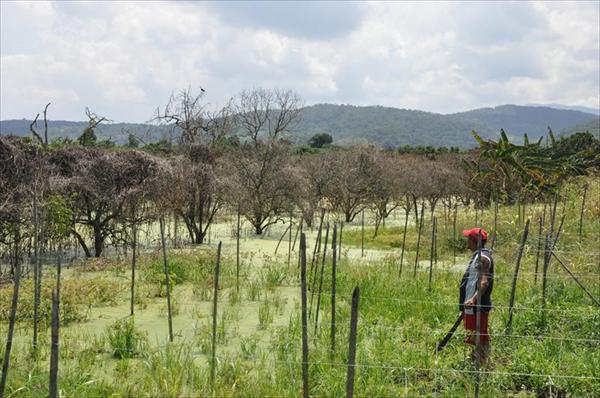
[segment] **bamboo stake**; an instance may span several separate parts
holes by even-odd
[[[434,229],[434,265],[438,266],[437,265],[438,257],[438,249],[437,251],[438,245],[438,224],[437,217],[435,218]]]
[[[496,196],[495,195],[494,204],[494,212],[493,231],[491,246],[491,250],[492,249],[494,248],[497,236],[497,226],[498,206],[498,200]]]
[[[161,216],[159,220],[160,228],[161,241],[163,256],[163,265],[165,277],[165,282],[167,305],[168,321],[169,337],[169,341],[173,342],[172,314],[171,306],[170,287],[170,281],[169,268],[167,258],[165,236],[165,228],[164,217]]]
[[[364,226],[364,207],[361,212],[361,257],[364,257],[364,233],[365,235]]]
[[[303,233],[303,223],[304,219],[302,216],[299,228],[301,230],[299,231],[300,237]],[[301,254],[299,249],[298,258],[298,265],[297,263],[298,270],[300,270],[301,262]]]
[[[544,259],[543,276],[542,299],[542,308],[545,309],[546,307],[547,278],[547,273],[551,260],[552,254],[561,232],[565,217],[563,214],[556,235],[552,242],[552,232],[546,234],[546,247]],[[542,322],[545,326],[546,315],[546,311],[542,311]],[[551,231],[554,230],[551,223]]]
[[[240,205],[238,201],[237,212],[237,217],[236,240],[236,290],[239,294],[239,286],[240,264]]]
[[[422,201],[421,211],[420,222],[418,230],[416,253],[414,269],[413,277],[416,277],[416,272],[418,264],[421,235],[423,226],[424,216],[424,201]]]
[[[283,239],[288,232],[289,229],[291,232],[291,225],[289,225],[284,231],[279,240],[278,239],[278,244],[277,244],[275,249],[274,254],[277,254],[278,249]]]
[[[291,213],[290,212],[289,227],[288,246],[288,253],[287,266],[289,269],[291,261],[292,243],[292,236],[293,222],[293,218]]]
[[[296,229],[296,233],[295,233],[293,242],[292,247],[292,251],[295,251],[296,244],[299,233],[301,229],[301,225],[303,222],[303,218],[304,217],[300,216],[300,222],[297,228]]]
[[[346,398],[352,398],[354,394],[354,387],[355,367],[357,335],[358,310],[360,294],[360,290],[357,285],[354,289],[352,296],[350,328],[349,345],[349,349],[347,373],[346,388]]]
[[[302,367],[303,389],[303,398],[309,398],[308,366],[308,347],[307,324],[307,294],[306,287],[307,289],[306,276],[306,238],[304,233],[301,233],[300,244],[301,282],[301,307],[302,337]]]
[[[560,259],[553,250],[551,253],[559,263],[567,272],[577,283],[592,300],[596,305],[600,307],[600,301],[592,295],[589,291],[576,277],[569,269]]]
[[[336,245],[337,227],[334,223],[332,239],[332,274],[331,297],[331,334],[330,332],[331,340],[331,357],[333,358],[335,351],[335,347],[336,343],[335,339],[336,327],[336,270],[337,266],[336,249],[337,251]]]
[[[537,276],[539,268],[539,258],[542,244],[541,243],[542,232],[543,222],[543,218],[541,215],[539,218],[538,240],[536,254],[535,270],[534,277],[534,284],[537,285]]]
[[[340,224],[340,230],[339,243],[338,260],[341,260],[342,248],[342,238],[344,222],[342,221]]]
[[[407,231],[407,227],[410,210],[410,209],[407,204],[404,227],[402,244],[401,257],[399,272],[399,276],[401,276],[402,272],[403,265],[403,261],[405,250],[406,237]]]
[[[433,264],[434,251],[435,237],[435,228],[436,218],[434,215],[432,222],[431,239],[430,258],[429,277],[428,286],[428,290],[431,291],[432,276]]]
[[[319,288],[319,294],[317,298],[318,303],[320,303],[320,296],[322,284],[323,271],[325,260],[326,250],[328,241],[329,227],[329,222],[326,226],[326,232],[322,260],[321,271],[320,275],[321,281]],[[314,297],[315,295],[317,274],[318,270],[318,262],[315,267],[315,273],[314,277],[312,281],[311,290],[311,296],[309,310],[309,319],[311,319]]]
[[[135,293],[135,284],[136,266],[137,244],[137,224],[135,220],[135,215],[132,224],[132,236],[133,234],[132,241],[133,239],[132,246],[132,258],[131,281],[131,288],[130,309],[130,315],[132,316],[134,315]]]
[[[457,211],[457,204],[454,205],[453,220],[453,248],[453,265],[456,265],[456,231]]]
[[[318,325],[318,321],[321,299],[321,295],[324,275],[324,271],[326,259],[326,251],[328,242],[329,228],[329,223],[327,223],[326,230],[326,235],[324,248],[323,253],[321,268],[317,300],[315,315],[315,336],[316,334]]]
[[[217,254],[215,270],[214,281],[213,299],[212,324],[212,340],[211,363],[211,387],[214,392],[215,369],[216,365],[216,343],[217,321],[218,290],[220,269],[221,245],[220,241],[217,248]]]
[[[584,214],[585,204],[588,188],[588,184],[585,184],[580,214],[579,225],[579,229],[578,227],[579,233],[579,238],[581,241],[582,237],[583,219]]]
[[[317,256],[318,252],[320,252],[321,241],[322,229],[324,218],[324,208],[321,213],[321,217],[318,230],[314,248],[313,249],[313,255],[311,261],[311,265],[308,277],[308,281],[309,285],[312,285],[311,281],[313,280],[313,270]]]
[[[478,297],[477,301],[475,305],[476,323],[476,329],[475,342],[477,356],[475,354],[475,390],[474,397],[477,398],[479,397],[480,387],[480,373],[479,371],[480,365],[478,356],[480,352],[481,338],[481,298]],[[481,290],[482,262],[481,257],[482,241],[481,228],[478,234],[477,253],[477,268],[478,272],[477,287],[477,292],[480,294]]]
[[[530,223],[530,219],[527,219],[524,231],[521,240],[517,256],[516,264],[513,278],[510,298],[509,311],[509,318],[505,329],[507,334],[510,334],[512,325],[513,313],[513,309],[515,298],[517,280],[521,261],[524,248],[528,236]]]

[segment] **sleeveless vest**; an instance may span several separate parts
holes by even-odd
[[[459,303],[459,310],[463,311],[467,314],[474,314],[475,312],[474,308],[466,309],[464,307],[465,300],[473,296],[477,290],[477,283],[479,275],[479,272],[477,268],[478,262],[478,252],[476,251],[472,256],[466,271],[463,276],[460,284]],[[491,294],[493,289],[494,275],[494,262],[490,250],[486,248],[481,248],[481,256],[488,259],[490,266],[488,278],[489,281],[488,286],[482,297],[478,297],[477,302],[481,305],[480,308],[481,312],[489,312],[492,308]]]

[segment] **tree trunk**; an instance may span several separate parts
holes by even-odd
[[[104,238],[106,238],[102,235],[102,231],[100,225],[97,223],[93,225],[94,239],[94,256],[99,258],[104,248]]]

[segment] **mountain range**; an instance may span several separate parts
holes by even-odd
[[[545,135],[549,127],[558,135],[588,130],[600,139],[600,117],[594,113],[571,109],[557,109],[566,106],[533,106],[503,105],[491,108],[481,108],[453,114],[444,114],[379,106],[366,106],[319,104],[301,108],[301,118],[289,138],[296,143],[305,143],[316,133],[327,133],[333,136],[334,143],[342,145],[364,142],[374,143],[384,147],[395,148],[401,145],[448,146],[467,148],[477,145],[471,134],[473,130],[485,138],[496,139],[503,128],[513,141],[522,142],[524,132],[533,140]],[[99,126],[96,132],[99,139],[110,139],[120,144],[126,143],[131,132],[147,143],[164,138],[174,138],[178,133],[170,126],[160,126],[136,123],[107,123]],[[77,138],[87,126],[86,122],[51,120],[48,128],[50,140],[59,137]],[[30,120],[0,120],[0,135],[12,134],[22,136],[29,135]]]

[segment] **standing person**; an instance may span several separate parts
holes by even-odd
[[[461,281],[460,286],[459,306],[463,314],[464,326],[467,334],[464,342],[471,345],[476,345],[477,319],[476,309],[477,304],[480,312],[480,346],[473,348],[472,359],[477,361],[482,365],[486,365],[491,351],[490,337],[488,333],[488,327],[489,313],[492,308],[491,296],[493,288],[494,264],[491,251],[485,247],[488,236],[487,232],[479,227],[463,231],[463,236],[467,238],[467,247],[473,252],[466,271]],[[478,255],[479,251],[478,244],[479,236],[481,236],[481,259]],[[479,265],[481,265],[481,279],[479,275]],[[480,278],[480,286],[477,285]]]

